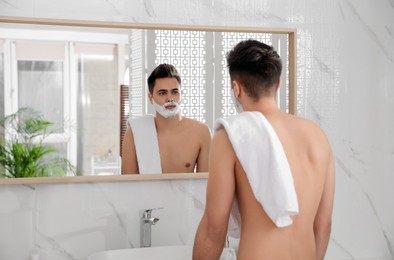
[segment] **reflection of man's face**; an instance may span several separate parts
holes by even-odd
[[[156,79],[152,95],[149,95],[149,98],[152,103],[152,97],[158,105],[163,105],[169,101],[173,101],[178,103],[180,100],[180,86],[176,78],[159,78],[161,79]],[[167,109],[172,109],[175,107],[170,105],[165,108]]]

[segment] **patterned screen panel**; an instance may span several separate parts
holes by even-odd
[[[164,30],[155,30],[155,66],[164,63],[168,63],[174,65],[178,71],[181,77],[182,84],[181,88],[182,92],[182,106],[181,115],[198,120],[202,122],[206,122],[206,118],[207,108],[206,109],[207,81],[206,73],[207,71],[207,49],[206,32],[200,31],[186,31]]]
[[[277,100],[282,109],[288,111],[288,37],[285,33],[280,35],[267,33],[241,32],[219,32],[172,30],[149,30],[143,35],[132,36],[131,53],[131,108],[134,115],[143,114],[147,112],[154,113],[146,100],[147,92],[146,79],[156,66],[163,63],[169,63],[176,67],[181,77],[182,83],[182,107],[181,114],[186,117],[192,118],[205,123],[212,129],[217,118],[225,118],[237,113],[231,101],[230,82],[227,68],[226,55],[239,41],[250,39],[256,39],[274,47],[283,59],[282,87]]]
[[[220,54],[221,59],[218,59],[217,67],[220,68],[220,86],[221,84],[220,92],[217,92],[217,100],[220,100],[220,104],[217,104],[216,109],[216,113],[215,117],[217,118],[221,117],[225,118],[237,114],[233,104],[231,100],[231,87],[229,74],[228,74],[226,57],[227,53],[238,43],[243,40],[252,39],[258,40],[263,42],[269,45],[272,45],[272,34],[257,33],[239,32],[222,32],[217,42],[217,49],[220,50]]]

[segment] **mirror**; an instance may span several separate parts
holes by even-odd
[[[295,45],[296,29],[206,27],[123,23],[4,17],[0,17],[0,99],[4,105],[0,107],[0,116],[13,114],[20,107],[29,106],[39,110],[46,119],[56,123],[57,129],[45,140],[53,145],[80,170],[81,175],[119,175],[121,140],[127,116],[137,117],[154,111],[147,101],[147,89],[146,78],[159,63],[172,63],[181,74],[183,96],[182,115],[202,121],[212,129],[216,118],[229,116],[235,113],[230,100],[229,87],[229,79],[226,68],[225,55],[235,44],[244,39],[255,38],[274,46],[283,59],[282,85],[278,98],[278,105],[285,111],[294,114],[296,110],[295,85]]]

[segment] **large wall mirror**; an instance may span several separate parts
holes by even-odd
[[[235,113],[230,97],[230,86],[225,59],[226,53],[241,40],[253,38],[274,46],[281,56],[283,61],[282,86],[277,96],[278,104],[284,111],[294,114],[296,109],[295,87],[296,83],[295,60],[296,33],[295,29],[205,27],[81,21],[25,18],[0,17],[0,116],[9,115],[26,106],[36,109],[48,120],[54,122],[54,132],[45,140],[57,148],[60,153],[78,167],[80,174],[85,176],[120,175],[120,157],[121,141],[127,117],[137,117],[154,111],[147,100],[147,88],[146,79],[154,67],[161,63],[172,63],[181,74],[183,96],[182,115],[202,121],[212,128],[216,118],[229,116]]]

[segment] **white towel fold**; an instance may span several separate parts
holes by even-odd
[[[262,206],[269,217],[273,221],[277,227],[284,227],[292,224],[291,216],[299,213],[298,202],[291,170],[286,156],[281,143],[275,131],[261,112],[245,112],[238,115],[230,117],[226,119],[217,119],[215,129],[218,130],[223,126],[228,134],[230,141],[241,164],[246,173],[249,182],[256,198]],[[234,200],[229,225],[229,235],[235,237],[239,237],[240,227],[240,216],[236,199]]]
[[[131,127],[133,134],[139,171],[140,174],[155,174],[162,173],[160,155],[156,128],[155,123],[155,117],[152,115],[146,115],[141,117],[128,119],[128,125]]]

